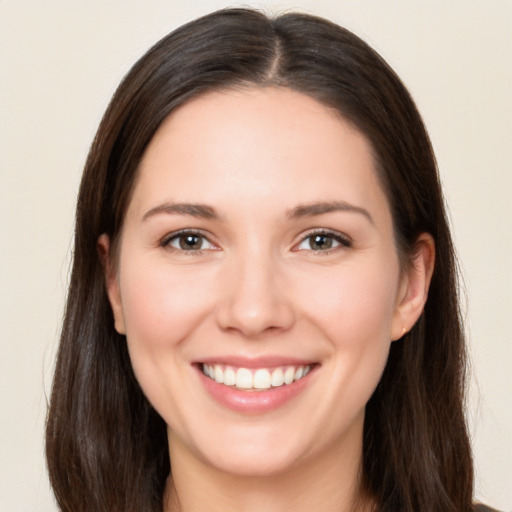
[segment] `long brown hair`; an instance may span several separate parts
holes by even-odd
[[[73,266],[51,397],[46,436],[46,451],[51,483],[63,512],[161,512],[163,491],[170,468],[165,424],[143,395],[132,371],[124,337],[116,333],[105,290],[104,272],[95,246],[102,232],[117,240],[143,153],[162,121],[177,107],[201,93],[242,85],[287,87],[306,94],[339,111],[369,139],[374,153],[375,165],[391,206],[397,247],[403,265],[408,265],[418,234],[428,231],[436,241],[436,265],[425,310],[418,322],[402,340],[393,343],[385,372],[366,409],[362,479],[364,491],[374,498],[379,512],[462,512],[471,510],[473,476],[471,455],[464,415],[465,345],[459,312],[456,264],[432,147],[420,116],[404,85],[378,54],[354,34],[326,20],[302,14],[286,14],[272,19],[247,8],[218,11],[175,30],[150,49],[134,66],[118,88],[104,116],[88,156],[78,198]]]

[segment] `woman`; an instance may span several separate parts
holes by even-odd
[[[75,256],[47,426],[47,455],[51,481],[62,511],[300,510],[472,511],[472,461],[464,417],[465,348],[458,306],[455,260],[432,149],[419,114],[401,81],[380,57],[353,34],[324,20],[294,13],[271,19],[249,9],[219,11],[181,27],[158,43],[134,66],[117,91],[101,123],[86,164],[77,207]]]

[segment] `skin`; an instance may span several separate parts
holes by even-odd
[[[360,500],[359,510],[367,510],[372,502],[359,495],[364,409],[382,374],[391,344],[411,328],[423,310],[433,266],[434,243],[429,235],[420,236],[411,271],[406,274],[400,268],[389,205],[375,172],[369,143],[364,136],[338,114],[305,95],[285,89],[267,88],[209,93],[182,106],[163,123],[145,153],[125,219],[116,262],[109,258],[109,238],[104,234],[99,240],[100,252],[105,256],[108,291],[118,332],[125,334],[135,374],[148,399],[167,422],[173,480],[169,480],[165,502],[169,510],[214,511],[354,510],[354,500]],[[246,414],[228,409],[207,394],[194,361],[234,355],[244,357],[276,356],[300,358],[318,363],[302,392],[279,408],[260,414]],[[184,251],[174,233],[187,228],[200,233],[198,249]],[[168,207],[179,203],[208,205],[216,211],[216,218],[195,215]],[[323,213],[296,210],[300,205],[340,202],[351,207]],[[311,231],[321,229],[333,247],[326,250],[312,245]]]

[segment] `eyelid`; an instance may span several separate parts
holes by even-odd
[[[347,248],[352,247],[353,243],[352,239],[347,235],[341,232],[330,229],[324,228],[315,228],[302,235],[301,236],[300,240],[293,246],[292,250],[299,251],[305,251],[318,253],[323,254],[329,253],[335,251],[340,247]],[[339,244],[335,247],[323,250],[303,249],[298,249],[298,246],[314,235],[323,235],[331,237]]]
[[[205,232],[200,229],[189,228],[185,228],[167,234],[160,240],[159,245],[164,248],[168,248],[177,252],[186,253],[200,253],[206,251],[219,250],[218,245],[214,243],[211,239],[211,235]],[[201,249],[193,250],[179,249],[170,245],[171,241],[179,237],[185,235],[189,235],[201,237],[203,239],[213,246],[213,248]]]

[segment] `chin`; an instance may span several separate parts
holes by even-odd
[[[302,461],[300,456],[295,455],[288,453],[282,453],[274,448],[273,450],[266,450],[261,448],[254,450],[231,450],[223,456],[207,461],[219,471],[235,476],[256,478],[275,477],[286,474],[300,465]]]
[[[171,447],[171,457],[173,451],[184,450],[205,466],[225,474],[243,477],[264,477],[281,475],[299,466],[311,457],[311,451],[307,442],[307,435],[303,432],[297,433],[298,437],[286,435],[287,429],[282,428],[277,431],[269,425],[249,425],[240,419],[238,426],[233,425],[224,428],[222,432],[218,432],[212,424],[211,436],[198,438],[188,437],[183,443],[170,432],[169,442]]]

